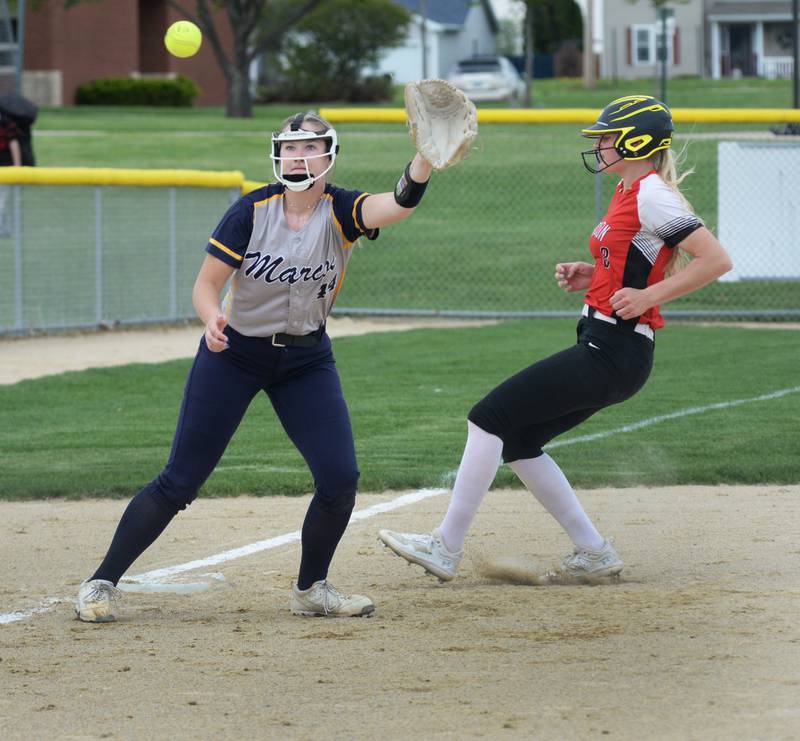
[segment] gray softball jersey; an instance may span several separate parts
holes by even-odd
[[[314,332],[326,321],[341,288],[354,243],[362,236],[376,239],[379,231],[364,228],[361,211],[368,192],[347,190],[328,184],[308,223],[299,231],[292,230],[286,221],[283,208],[285,188],[282,184],[269,184],[242,197],[231,206],[214,231],[206,248],[207,252],[235,269],[223,306],[230,327],[247,336],[266,337],[279,333],[302,335]]]

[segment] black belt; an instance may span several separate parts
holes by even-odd
[[[325,325],[323,324],[319,329],[314,332],[304,335],[294,335],[283,333],[276,333],[268,338],[273,346],[280,347],[292,346],[303,347],[315,347],[320,341],[325,332]]]

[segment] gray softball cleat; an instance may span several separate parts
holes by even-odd
[[[117,604],[121,599],[123,593],[110,581],[98,579],[85,581],[80,585],[75,608],[78,619],[87,622],[111,622],[116,621],[118,612]]]
[[[290,610],[292,614],[303,616],[345,617],[371,617],[375,611],[375,605],[368,597],[361,595],[346,595],[340,592],[326,580],[319,580],[306,590],[298,590],[296,584],[292,584],[292,595],[290,603]]]
[[[564,559],[562,566],[565,573],[576,580],[590,580],[598,578],[618,575],[622,570],[624,565],[610,541],[606,539],[600,549],[596,550],[576,547],[572,553]]]
[[[448,551],[437,528],[430,534],[399,533],[383,529],[379,531],[379,539],[395,553],[410,562],[420,565],[429,573],[444,581],[450,581],[455,577],[464,553],[463,549],[457,552]]]

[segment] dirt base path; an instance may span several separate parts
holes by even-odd
[[[62,372],[83,370],[93,367],[107,367],[132,363],[158,363],[194,355],[204,328],[199,323],[181,327],[173,327],[104,331],[10,339],[0,339],[0,385]],[[492,320],[467,320],[424,318],[365,318],[335,317],[328,320],[328,333],[332,338],[380,332],[403,331],[420,328],[471,326],[481,326],[497,323]]]
[[[123,618],[117,624],[91,625],[75,622],[70,602],[0,628],[0,725],[4,739],[176,738],[181,739],[296,738],[591,738],[796,739],[800,722],[800,586],[797,579],[798,548],[794,523],[800,521],[800,487],[763,486],[603,490],[582,492],[583,501],[605,532],[613,534],[626,565],[621,581],[597,586],[520,586],[486,578],[484,564],[509,556],[531,573],[554,566],[568,544],[564,536],[528,493],[493,491],[477,517],[460,577],[444,586],[379,546],[376,529],[419,530],[434,526],[447,506],[446,494],[351,524],[334,561],[330,579],[341,588],[370,594],[379,608],[373,619],[312,619],[292,617],[288,612],[289,586],[298,569],[299,547],[296,542],[200,570],[221,572],[226,580],[196,594],[125,594]],[[0,610],[32,608],[49,598],[71,599],[78,584],[102,556],[125,503],[118,501],[0,503]],[[180,516],[134,567],[134,573],[181,563],[297,530],[309,500],[302,498],[201,499]],[[359,509],[393,498],[387,494],[359,496]]]

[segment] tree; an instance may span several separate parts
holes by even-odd
[[[296,89],[305,91],[310,98],[357,100],[364,71],[377,66],[382,50],[398,45],[405,37],[410,16],[406,9],[389,0],[328,0],[297,24],[296,31],[286,43],[286,55],[289,65],[288,75]]]
[[[521,5],[524,10],[522,29],[523,47],[526,61],[525,70],[525,78],[528,91],[526,97],[525,105],[530,107],[530,91],[533,72],[532,67],[532,58],[534,53],[554,53],[564,41],[580,38],[582,30],[582,14],[574,0],[521,0]]]
[[[227,84],[226,116],[231,117],[252,118],[252,103],[249,79],[249,70],[251,62],[262,53],[281,44],[286,34],[303,18],[321,4],[322,0],[196,0],[196,15],[191,14],[178,0],[168,0],[169,4],[199,25],[213,49],[216,60],[225,77]],[[224,8],[233,34],[234,47],[233,58],[229,57],[222,44],[212,14],[212,8]]]
[[[280,45],[289,31],[303,18],[321,4],[324,0],[195,0],[194,11],[177,0],[168,0],[169,5],[200,27],[203,33],[205,42],[211,45],[216,60],[225,78],[227,85],[226,116],[231,117],[252,118],[252,103],[249,81],[249,70],[251,62],[261,54]],[[233,52],[231,58],[221,41],[214,10],[224,10],[233,33]],[[70,7],[86,0],[65,0],[66,7]]]
[[[529,0],[533,14],[534,44],[535,51],[541,53],[555,53],[563,41],[581,38],[583,23],[581,10],[573,0]]]

